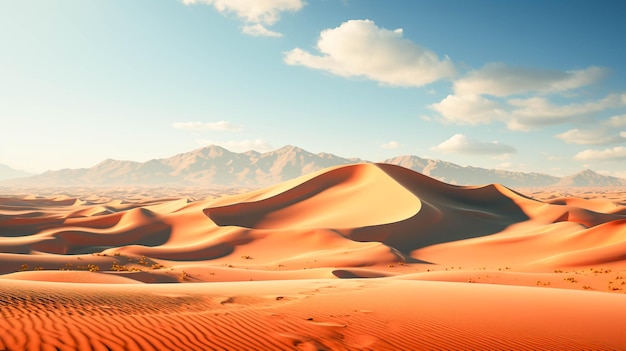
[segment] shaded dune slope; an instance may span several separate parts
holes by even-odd
[[[135,271],[111,272],[143,281],[171,281],[173,277],[161,271],[135,272],[150,266],[184,267],[191,272],[199,272],[201,266],[226,267],[257,272],[276,270],[300,270],[303,277],[311,277],[312,271],[304,273],[301,269],[320,269],[319,277],[338,276],[385,276],[375,272],[364,273],[336,269],[373,266],[382,267],[398,262],[408,263],[510,265],[551,268],[565,266],[581,266],[623,261],[626,250],[626,206],[579,199],[553,199],[549,202],[537,201],[500,185],[468,186],[449,185],[402,167],[386,164],[357,164],[330,168],[261,190],[209,200],[169,199],[130,203],[86,201],[72,198],[0,198],[0,274],[15,273],[21,267],[39,267],[44,270],[61,268],[70,259],[81,259],[80,265],[97,264],[105,271],[115,264],[136,267]],[[199,281],[230,278],[216,278],[198,273]],[[274,278],[275,274],[259,274],[256,279]],[[141,256],[147,257],[140,267],[136,264]]]
[[[463,187],[446,184],[404,168],[386,164],[360,164],[330,168],[271,187],[215,199],[172,198],[111,200],[94,195],[83,198],[19,196],[0,198],[0,350],[245,350],[249,349],[306,350],[500,349],[599,350],[622,349],[626,341],[620,321],[626,310],[626,202],[582,199],[556,196],[541,202],[499,185]],[[145,284],[141,283],[195,283],[199,284]]]
[[[527,216],[516,202],[533,202],[503,187],[492,185],[473,188],[452,186],[398,166],[383,164],[361,164],[332,169],[288,188],[271,188],[255,196],[254,200],[208,208],[203,211],[218,225],[242,227],[253,229],[285,229],[289,228],[331,230],[355,241],[364,242],[381,242],[405,253],[424,246],[443,242],[460,240],[495,233],[514,223],[527,220]]]

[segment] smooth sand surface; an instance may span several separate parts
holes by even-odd
[[[0,195],[0,350],[148,349],[248,350],[265,349],[312,350],[493,349],[625,349],[626,341],[622,320],[626,310],[626,189],[511,189],[498,185],[463,187],[448,185],[396,165],[362,164],[331,168],[264,189],[238,193],[230,188],[225,194],[203,190],[199,196],[172,189],[117,189],[91,194],[88,189],[75,189],[72,195],[57,189],[22,195]]]

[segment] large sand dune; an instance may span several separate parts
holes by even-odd
[[[386,164],[360,164],[330,168],[264,189],[216,198],[171,197],[158,199],[141,196],[120,200],[87,194],[77,197],[3,196],[0,205],[0,349],[225,349],[229,350],[264,349],[618,349],[626,347],[626,335],[620,322],[626,310],[626,193],[621,189],[592,196],[559,194],[551,190],[527,190],[532,198],[499,185],[464,187],[448,185],[402,167]],[[197,284],[147,284],[143,283],[193,283]]]

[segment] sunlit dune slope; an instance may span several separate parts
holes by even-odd
[[[499,185],[453,186],[398,166],[383,164],[358,164],[331,168],[256,191],[208,199],[172,194],[160,199],[136,194],[120,200],[87,192],[84,196],[0,196],[0,349],[119,350],[261,349],[288,350],[514,349],[615,350],[626,344],[620,319],[626,307],[626,191],[584,198],[534,192],[543,202]]]
[[[46,198],[29,197],[0,199],[0,248],[1,274],[37,268],[41,270],[97,266],[100,273],[115,274],[145,282],[178,281],[192,278],[196,281],[263,279],[330,277],[386,276],[390,265],[420,263],[442,266],[488,266],[494,268],[513,266],[522,271],[588,266],[623,261],[626,244],[626,207],[615,203],[568,198],[537,201],[500,185],[462,186],[449,185],[399,166],[384,164],[357,164],[331,168],[270,187],[246,193],[205,200],[173,199],[136,201],[132,202],[84,200],[66,197]],[[344,269],[369,266],[375,271],[368,273]]]

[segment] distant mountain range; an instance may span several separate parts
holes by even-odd
[[[0,181],[4,180],[17,178],[26,177],[33,175],[33,174],[23,171],[14,169],[8,166],[1,164],[0,165]]]
[[[0,164],[0,186],[37,186],[41,187],[64,186],[94,186],[149,185],[226,187],[242,186],[254,188],[274,184],[325,168],[333,166],[370,162],[354,158],[344,158],[331,154],[324,153],[314,154],[294,146],[286,146],[276,150],[264,153],[250,151],[243,153],[235,153],[219,146],[212,145],[163,159],[155,159],[145,162],[124,161],[108,159],[90,168],[68,169],[49,171],[39,175],[26,177],[22,174],[5,172]],[[598,174],[590,170],[586,170],[571,176],[560,178],[545,174],[517,172],[461,166],[440,160],[425,159],[415,156],[401,156],[381,161],[411,169],[447,183],[461,185],[479,185],[491,183],[498,183],[510,187],[563,186],[626,186],[626,180]]]

